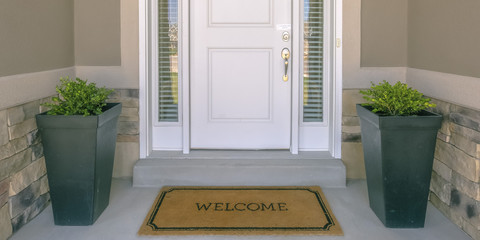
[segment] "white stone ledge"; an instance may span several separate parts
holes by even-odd
[[[55,94],[55,87],[59,82],[60,77],[68,76],[75,77],[75,70],[73,66],[69,68],[55,69],[53,70],[38,72],[22,74],[0,77],[0,110],[44,98]]]
[[[480,88],[480,78],[471,77],[452,74],[425,70],[412,68],[407,68],[407,84],[428,96],[431,97],[448,102],[475,109],[480,110],[479,92]]]

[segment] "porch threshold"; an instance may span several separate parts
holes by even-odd
[[[341,159],[332,158],[328,152],[301,152],[296,156],[287,151],[262,151],[243,151],[203,150],[193,150],[189,155],[178,151],[160,151],[152,153],[148,158],[141,159],[134,165],[133,182],[134,187],[150,187],[159,188],[163,186],[299,186],[316,185],[326,188],[342,188],[346,186],[346,169]]]

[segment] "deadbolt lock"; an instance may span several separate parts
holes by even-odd
[[[282,39],[284,42],[288,42],[290,39],[290,33],[286,31],[282,33]]]

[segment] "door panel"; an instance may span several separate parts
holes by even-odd
[[[210,121],[239,120],[271,120],[271,107],[272,103],[271,94],[272,85],[270,68],[272,60],[272,54],[270,49],[252,49],[248,50],[228,49],[210,49],[210,63],[211,69],[209,79],[210,103],[209,105]],[[234,68],[230,66],[242,66]],[[224,70],[229,68],[229,72]],[[255,61],[250,60],[255,58]]]
[[[283,48],[291,48],[290,40],[282,41],[282,34],[291,27],[291,0],[193,0],[191,4],[191,144],[191,148],[224,149],[284,149],[290,147],[291,109],[291,75],[288,81],[282,81],[285,70],[291,72],[290,67],[285,68],[285,62],[280,55]]]
[[[219,24],[227,25],[230,24],[236,25],[241,24],[271,24],[271,10],[272,0],[211,0],[209,5],[211,14],[210,15],[210,25]]]

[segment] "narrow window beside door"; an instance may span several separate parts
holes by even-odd
[[[178,89],[178,0],[159,0],[158,3],[158,81],[159,92],[158,115],[158,122],[176,122],[179,120],[178,115],[178,106],[179,102]]]
[[[324,33],[324,25],[323,0],[304,0],[304,72],[303,87],[304,91],[303,96],[303,122],[323,122],[323,78],[324,54],[323,49],[324,43],[323,39]]]

